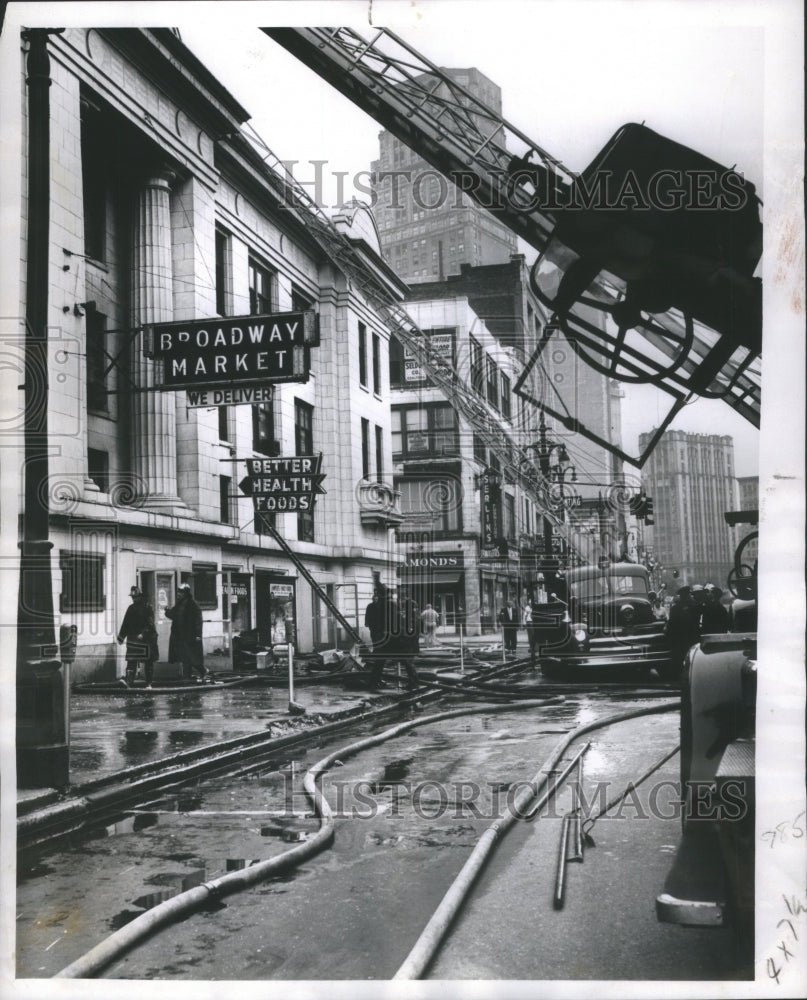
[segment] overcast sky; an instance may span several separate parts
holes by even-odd
[[[695,19],[661,15],[668,6],[643,3],[440,3],[423,5],[423,17],[414,18],[389,4],[374,6],[375,24],[386,12],[402,19],[392,26],[405,40],[439,66],[475,66],[502,87],[504,118],[574,171],[582,170],[621,125],[636,120],[729,166],[736,165],[762,192],[764,34],[760,27],[729,26],[725,7],[719,23],[711,23],[704,5]],[[339,196],[334,174],[347,171],[344,195],[362,194],[351,185],[351,178],[377,158],[379,126],[263,33],[246,24],[230,24],[205,16],[197,24],[180,26],[183,40],[207,63],[253,116],[252,123],[280,159],[299,161],[293,170],[300,181],[314,181],[315,172],[310,160],[325,160],[323,197],[333,205]],[[672,426],[695,432],[730,434],[735,440],[737,474],[752,475],[757,471],[758,433],[720,401],[688,405]],[[651,430],[666,414],[667,395],[629,389],[623,404],[623,434],[627,451],[634,453],[639,432]],[[354,26],[370,32],[365,19]]]
[[[379,125],[261,32],[259,24],[346,23],[370,32],[369,19],[390,27],[439,66],[475,66],[502,87],[504,116],[530,138],[575,171],[582,170],[621,125],[635,120],[728,166],[736,166],[763,194],[765,33],[759,22],[760,4],[750,0],[671,2],[623,0],[465,2],[442,0],[420,3],[397,0],[384,3],[181,3],[59,4],[60,22],[166,25],[178,27],[183,39],[246,108],[257,131],[281,159],[299,161],[294,173],[301,182],[315,178],[311,160],[326,160],[324,201],[332,205],[337,199],[336,172],[347,172],[343,194],[353,196],[351,178],[377,158]],[[755,475],[759,438],[753,427],[720,402],[699,401],[687,407],[673,425],[692,431],[730,434],[735,440],[737,474]],[[627,397],[623,409],[623,432],[627,449],[633,452],[638,432],[649,429],[664,416],[665,407],[645,399],[635,407]]]

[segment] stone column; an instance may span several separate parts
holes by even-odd
[[[133,344],[132,364],[133,394],[131,440],[132,470],[136,477],[136,489],[151,508],[184,506],[177,493],[175,396],[172,392],[136,391],[154,385],[155,363],[143,356],[141,339],[137,338]],[[138,193],[135,210],[132,264],[132,318],[134,327],[173,320],[173,287],[170,200],[170,186],[176,176],[166,169],[153,172]]]

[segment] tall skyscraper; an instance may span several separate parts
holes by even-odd
[[[375,211],[384,257],[400,277],[409,284],[438,280],[458,272],[461,262],[477,265],[506,262],[517,249],[517,237],[485,209],[479,207],[426,161],[389,132],[383,130],[380,134],[380,156],[371,166],[375,183]],[[501,114],[501,89],[475,68],[442,70],[443,72],[496,112]]]
[[[737,492],[734,474],[733,440],[730,436],[690,433],[674,429],[663,435],[644,467],[643,474],[646,491],[654,500],[653,542],[656,559],[670,571],[678,569],[678,585],[713,582],[723,587],[733,559],[734,534],[724,519],[724,512],[737,509]],[[644,449],[652,435],[651,431],[640,435],[640,448]]]

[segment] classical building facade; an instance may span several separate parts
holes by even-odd
[[[234,633],[255,627],[265,642],[285,639],[285,623],[293,619],[300,651],[332,646],[347,636],[264,525],[268,518],[350,623],[360,624],[375,581],[395,582],[397,558],[393,529],[400,519],[390,485],[392,464],[388,371],[389,331],[343,273],[334,266],[303,215],[283,204],[277,179],[240,128],[249,115],[170,29],[69,29],[48,39],[50,57],[49,338],[49,478],[40,491],[48,512],[56,622],[75,624],[79,638],[73,679],[114,676],[119,655],[115,637],[135,583],[143,588],[157,610],[160,658],[167,661],[169,624],[164,610],[174,603],[179,583],[189,582],[203,611],[205,651],[226,657]],[[213,338],[217,318],[314,312],[320,340],[305,350],[308,379],[259,386],[258,403],[239,400],[237,376],[228,392],[199,399],[184,390],[159,391],[161,362],[147,353],[152,324],[206,319]],[[324,490],[311,510],[280,505],[260,516],[238,487],[250,458],[321,454]],[[372,217],[356,206],[334,220],[391,298],[402,298],[405,288],[383,261]],[[26,199],[26,43],[22,43],[19,97],[23,108],[21,262],[26,260],[26,220],[42,208]],[[26,316],[26,296],[37,293],[19,282],[19,316]]]

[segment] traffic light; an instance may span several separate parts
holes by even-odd
[[[646,525],[655,525],[654,514],[654,505],[652,497],[646,497],[644,505],[644,516]]]
[[[643,491],[630,499],[629,506],[630,510],[638,520],[644,520],[646,516],[649,499]]]

